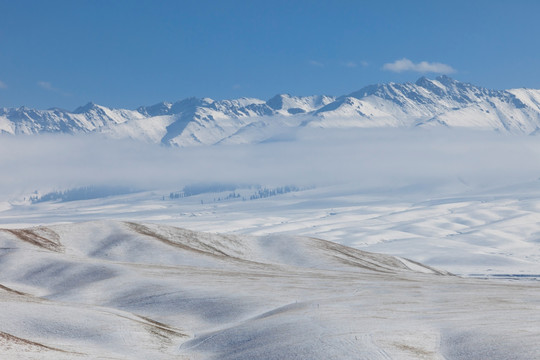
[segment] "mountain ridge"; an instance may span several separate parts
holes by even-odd
[[[247,97],[228,100],[217,100],[191,97],[174,102],[162,102],[148,106],[141,106],[134,110],[110,108],[90,102],[70,112],[62,109],[37,110],[26,107],[12,108],[0,108],[0,132],[15,135],[49,133],[101,133],[114,138],[129,138],[171,146],[185,146],[266,142],[278,134],[302,127],[333,128],[402,127],[461,127],[519,134],[537,134],[540,127],[540,90],[528,89],[493,90],[458,81],[445,75],[432,79],[421,77],[416,82],[388,83],[369,85],[351,93],[337,97],[324,95],[302,96],[279,94],[266,101]]]

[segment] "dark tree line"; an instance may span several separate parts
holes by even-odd
[[[32,203],[37,203],[51,201],[60,201],[64,202],[71,201],[95,199],[110,196],[126,194],[134,192],[133,189],[120,186],[85,186],[87,187],[82,187],[59,191],[55,191],[47,193],[41,196],[34,195],[29,198]]]
[[[273,189],[263,188],[259,189],[256,193],[250,196],[250,200],[252,200],[274,196],[288,193],[297,191],[301,190],[298,187],[294,186],[284,186],[282,187],[278,187]]]

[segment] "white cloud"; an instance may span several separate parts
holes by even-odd
[[[0,81],[0,89],[7,89],[7,86],[4,82]]]
[[[353,68],[357,67],[357,64],[355,62],[351,61],[346,61],[348,62],[343,62],[342,65],[349,68]]]
[[[71,94],[65,92],[53,86],[50,82],[44,81],[38,81],[37,84],[40,87],[45,90],[58,93],[64,96],[71,96]]]
[[[309,64],[316,67],[324,67],[324,64],[315,60],[311,60],[310,59]]]
[[[36,84],[38,84],[38,86],[46,90],[55,91],[57,91],[58,90],[54,88],[50,82],[40,81]]]
[[[431,63],[426,61],[415,63],[410,60],[406,58],[402,58],[404,59],[397,60],[392,63],[387,63],[383,65],[383,70],[401,73],[400,72],[410,71],[424,73],[436,73],[447,74],[457,72],[449,65],[435,62]]]
[[[369,63],[366,61],[355,62],[353,61],[344,61],[339,64],[342,66],[350,68],[355,68],[359,66],[365,67],[369,66]]]

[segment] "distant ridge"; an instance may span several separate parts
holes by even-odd
[[[337,128],[411,127],[453,127],[470,128],[517,134],[537,134],[540,127],[540,90],[529,89],[493,90],[458,81],[446,76],[440,76],[433,80],[422,76],[414,83],[393,83],[370,85],[350,94],[337,97],[323,95],[311,96],[292,96],[288,94],[279,94],[266,101],[253,98],[244,98],[217,101],[207,98],[189,98],[172,103],[164,102],[149,106],[141,106],[135,110],[107,108],[91,102],[71,112],[62,109],[36,110],[25,107],[15,108],[0,108],[0,132],[15,135],[49,133],[102,133],[114,138],[129,138],[172,146],[255,143],[268,141],[280,133],[300,127]]]

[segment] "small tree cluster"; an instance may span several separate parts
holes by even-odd
[[[278,187],[273,189],[263,188],[259,189],[256,193],[250,196],[250,200],[252,200],[274,196],[288,193],[297,191],[301,190],[298,187],[294,186],[284,186],[282,187]]]

